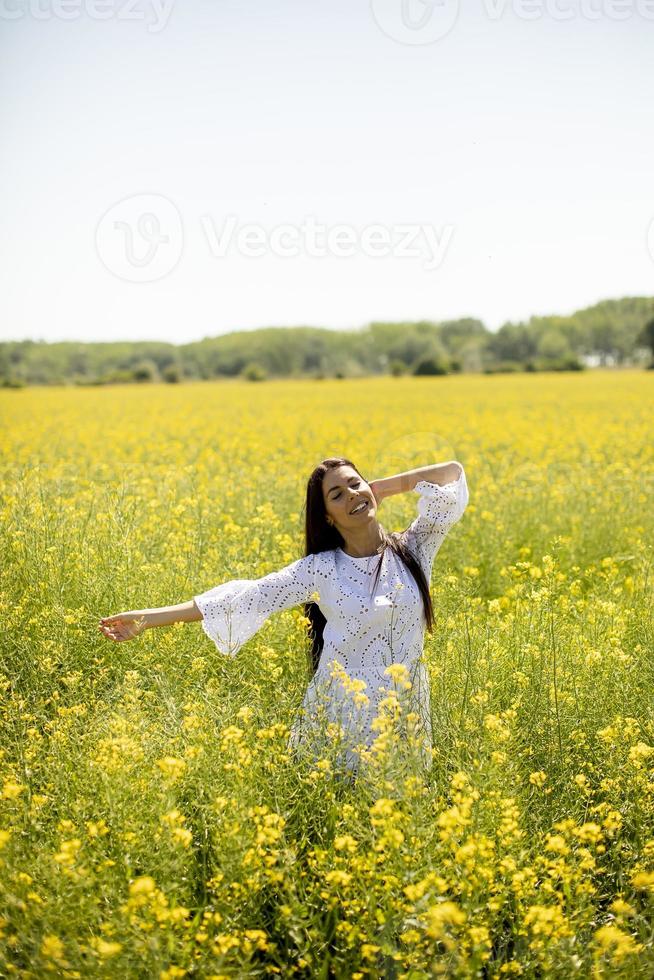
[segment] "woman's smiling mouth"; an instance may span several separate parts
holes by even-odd
[[[351,514],[359,513],[360,511],[364,510],[369,506],[368,502],[364,500],[357,505],[350,513]]]

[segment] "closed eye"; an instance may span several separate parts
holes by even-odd
[[[340,491],[335,495],[334,495],[332,499],[336,500],[337,498],[338,500],[341,495]],[[361,481],[357,481],[352,485],[355,486],[359,486]]]

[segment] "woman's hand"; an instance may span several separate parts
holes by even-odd
[[[100,620],[99,629],[106,637],[118,642],[129,640],[137,637],[148,627],[147,616],[141,612],[126,612],[110,616],[104,617]]]
[[[369,483],[370,489],[375,499],[377,506],[380,504],[383,498],[382,486],[381,485],[382,480],[376,480]]]

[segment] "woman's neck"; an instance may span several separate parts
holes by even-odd
[[[350,535],[343,548],[344,553],[352,557],[372,557],[381,551],[385,540],[385,536],[379,524],[374,527],[366,534],[362,534],[354,538]]]

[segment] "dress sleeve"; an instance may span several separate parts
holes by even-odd
[[[457,479],[446,484],[441,485],[422,480],[415,485],[414,492],[419,495],[417,516],[406,531],[407,542],[419,558],[423,558],[430,567],[441,544],[450,529],[461,517],[468,503],[469,495],[465,472],[461,465],[461,471]]]
[[[316,554],[311,554],[259,579],[234,579],[193,597],[196,604],[202,615],[202,628],[221,653],[235,655],[241,646],[257,632],[273,612],[290,608],[308,600],[315,590]]]

